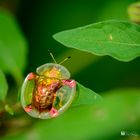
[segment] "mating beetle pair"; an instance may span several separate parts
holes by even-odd
[[[29,73],[26,78],[22,86],[21,95],[21,102],[22,106],[27,113],[31,116],[36,118],[45,119],[56,117],[62,113],[67,110],[67,109],[71,104],[74,99],[76,91],[76,81],[74,80],[68,79],[70,78],[70,74],[68,70],[63,66],[59,64],[55,63],[48,63],[41,66],[36,69],[36,73]],[[55,62],[56,62],[51,52],[50,54]],[[69,57],[60,63],[62,63],[68,59],[71,57]]]

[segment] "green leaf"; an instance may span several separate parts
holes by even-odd
[[[5,100],[7,93],[8,89],[8,85],[4,74],[0,69],[0,99],[1,101]]]
[[[5,72],[12,74],[16,80],[18,82],[22,80],[22,71],[24,70],[26,63],[27,45],[25,39],[22,34],[14,17],[9,13],[5,11],[0,10],[0,68]]]
[[[68,47],[74,48],[79,50],[84,51],[95,54],[96,55],[101,55],[99,56],[107,55],[111,56],[116,59],[122,61],[128,61],[132,60],[137,57],[140,56],[140,26],[130,23],[126,21],[108,20],[110,21],[105,21],[85,26],[78,28],[65,31],[58,33],[53,36],[57,41]]]
[[[120,135],[121,131],[126,130],[133,130],[133,131],[137,128],[139,128],[140,121],[139,102],[140,96],[139,94],[140,90],[130,90],[126,91],[120,90],[121,91],[116,91],[116,94],[105,98],[106,100],[95,105],[87,105],[70,109],[69,111],[65,113],[61,116],[55,119],[49,120],[51,121],[41,122],[37,123],[32,131],[34,134],[38,133],[37,137],[39,138],[37,139],[42,139],[46,137],[49,139],[53,140],[58,139],[76,140],[99,139],[103,139],[105,138],[116,134],[118,138]],[[30,132],[28,130],[27,135],[28,136]],[[128,94],[123,94],[123,93],[127,93]]]
[[[80,84],[81,83],[76,82],[77,84],[77,90],[76,94],[77,94],[75,101],[72,103],[72,107],[80,105],[93,104],[94,104],[102,100],[102,97],[93,91],[87,88]]]
[[[116,140],[120,139],[121,133],[121,131],[125,131],[135,132],[138,136],[139,134],[136,130],[140,130],[139,125],[140,127],[140,110],[139,112],[140,106],[140,89],[119,89],[121,90],[112,91],[108,94],[107,92],[104,97],[106,99],[101,102],[98,102],[98,104],[87,105],[83,105],[78,107],[75,107],[70,109],[66,112],[58,117],[53,119],[41,121],[39,121],[31,127],[23,134],[16,136],[7,137],[7,139],[13,138],[13,139],[18,137],[24,139],[42,139],[46,138],[49,140],[54,140],[58,139],[63,140],[95,140],[105,140],[103,139],[112,140],[112,136],[116,138],[114,139]]]

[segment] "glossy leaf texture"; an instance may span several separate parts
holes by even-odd
[[[107,20],[109,21],[105,21],[96,23],[81,27],[69,30],[64,31],[57,33],[53,36],[55,40],[56,40],[66,46],[72,48],[91,53],[97,55],[102,56],[107,55],[111,56],[116,59],[122,61],[130,61],[139,56],[140,56],[140,26],[137,25],[126,21],[112,20]]]
[[[3,72],[0,70],[0,101],[4,101],[6,97],[8,89],[8,85],[6,79],[6,78]]]
[[[79,106],[80,105],[95,104],[103,100],[103,98],[101,96],[90,89],[85,87],[79,83],[77,82],[76,81],[77,84],[76,97],[73,103],[72,102],[72,107]]]
[[[122,138],[121,133],[121,131],[129,130],[136,133],[138,136],[140,131],[139,127],[140,123],[140,110],[139,112],[140,106],[140,94],[139,96],[140,89],[122,89],[118,90],[109,92],[111,93],[106,93],[104,97],[105,99],[103,101],[93,105],[84,105],[77,107],[72,108],[62,115],[54,119],[43,121],[39,121],[30,128],[25,132],[21,134],[17,135],[9,136],[6,137],[2,140],[11,139],[17,139],[15,138],[24,139],[29,139],[27,138],[34,139],[32,138],[41,139],[46,138],[52,140],[60,139],[65,140],[63,139],[72,140],[93,140],[93,139],[97,140],[108,139],[112,139],[116,136],[115,140],[118,139]]]
[[[26,59],[27,49],[26,51],[27,44],[23,35],[18,26],[18,24],[13,16],[9,13],[5,11],[0,10],[0,67],[4,72],[12,74],[16,81],[18,82],[22,80],[22,71],[24,70],[26,63]]]

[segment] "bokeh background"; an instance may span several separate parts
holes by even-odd
[[[25,0],[20,2],[18,6],[16,14],[20,25],[27,39],[29,46],[29,50],[27,72],[32,71],[38,66],[45,63],[52,62],[47,50],[50,49],[53,53],[58,62],[68,56],[72,57],[70,61],[63,64],[70,70],[73,77],[78,81],[97,92],[99,92],[122,86],[139,86],[139,82],[140,77],[139,73],[140,69],[137,65],[140,60],[138,59],[132,62],[128,63],[122,63],[115,60],[109,57],[103,57],[103,58],[95,56],[72,49],[67,48],[60,44],[55,41],[52,37],[52,35],[60,31],[73,28],[100,21],[109,19],[128,20],[127,7],[136,0],[116,0],[118,1],[110,0],[79,0],[73,1],[57,0],[47,1],[49,0],[35,1]],[[90,77],[92,72],[92,78]],[[132,80],[129,79],[132,78]]]
[[[97,56],[77,50],[66,47],[55,41],[52,37],[52,35],[60,31],[61,31],[81,26],[100,21],[111,19],[125,20],[129,20],[127,12],[127,9],[130,4],[138,0],[72,0],[68,1],[64,0],[42,0],[38,1],[28,0],[0,0],[0,8],[10,12],[13,16],[14,15],[23,34],[24,35],[28,45],[27,49],[28,51],[26,58],[27,58],[26,65],[25,69],[23,73],[24,76],[31,71],[35,71],[36,67],[46,63],[53,62],[48,52],[48,48],[53,53],[57,61],[59,62],[68,56],[71,56],[71,59],[63,64],[63,65],[67,67],[71,73],[72,78],[99,94],[103,96],[112,94],[112,90],[123,88],[132,88],[136,89],[139,88],[140,82],[140,58],[136,58],[134,61],[124,63],[114,59],[108,56]],[[7,124],[8,124],[2,134],[1,139],[42,139],[40,140],[47,139],[47,135],[50,139],[59,128],[58,126],[63,124],[63,118],[65,123],[71,121],[75,125],[73,121],[69,116],[73,117],[75,116],[70,114],[75,112],[77,108],[66,114],[66,117],[64,116],[50,126],[51,121],[45,121],[35,120],[31,118],[21,111],[14,116],[7,116],[8,120]],[[117,132],[110,126],[110,133],[106,131],[107,137],[105,134],[97,136],[95,140],[101,139],[102,140],[108,139],[113,140],[121,139],[119,132],[121,129]],[[74,134],[76,139],[82,139],[80,136],[76,136],[76,132],[71,134],[72,127],[64,127],[68,129],[68,132],[65,132],[61,126],[60,136],[62,131],[66,137],[69,136],[67,139],[71,139],[70,137],[74,138]],[[7,75],[9,85],[13,85],[13,80],[11,76]],[[90,136],[83,139],[92,140],[94,136]],[[138,137],[126,137],[124,139],[135,139]],[[110,121],[111,122],[115,121],[115,114]],[[17,95],[18,94],[14,94],[14,102]],[[23,135],[27,132],[28,136],[24,137]],[[81,109],[82,114],[83,116],[84,109]],[[52,137],[52,139],[57,139],[57,135],[56,137]],[[15,125],[15,130],[14,128],[12,132],[13,125]],[[85,122],[89,119],[85,117]],[[88,127],[85,125],[86,132]],[[58,124],[57,129],[54,127]],[[75,130],[80,128],[77,126]],[[3,127],[1,127],[0,131],[2,131]],[[78,130],[82,133],[83,130]],[[110,100],[110,106],[112,106],[111,102]],[[134,128],[132,131],[136,132]],[[6,128],[9,126],[11,129]],[[97,129],[100,130],[101,126]],[[82,126],[84,128],[84,122]],[[49,137],[47,133],[50,133]],[[36,121],[38,123],[36,126]],[[97,123],[95,126],[99,125]],[[118,110],[121,108],[117,108]],[[104,131],[106,130],[104,127]],[[131,132],[131,128],[129,131]],[[59,135],[59,133],[55,134]]]

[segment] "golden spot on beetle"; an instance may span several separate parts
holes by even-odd
[[[59,106],[62,107],[63,94],[64,93],[60,93],[60,99]]]
[[[110,33],[109,37],[109,41],[110,39],[112,42],[113,38],[113,37]]]
[[[48,77],[59,77],[57,78],[61,77],[61,75],[60,70],[55,67],[53,67],[53,68],[49,70],[44,72],[43,74]]]

